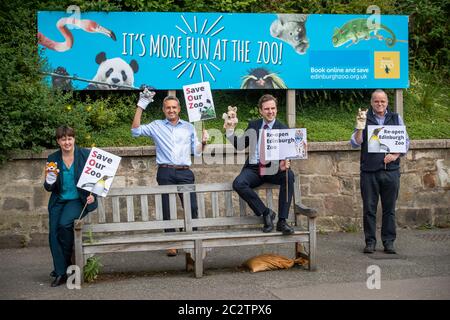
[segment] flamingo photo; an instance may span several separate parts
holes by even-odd
[[[48,38],[40,32],[38,32],[38,43],[52,50],[60,52],[64,52],[71,49],[74,42],[74,38],[72,33],[67,27],[67,25],[72,25],[77,27],[87,32],[92,33],[98,33],[103,34],[116,41],[116,37],[113,31],[106,28],[100,25],[94,21],[85,19],[79,19],[68,17],[70,18],[62,18],[58,20],[56,26],[64,38],[65,42],[57,42]]]

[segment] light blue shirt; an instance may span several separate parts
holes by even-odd
[[[361,144],[358,144],[355,137],[357,130],[358,129],[355,129],[351,137],[351,139],[350,141],[353,148],[357,148],[361,146]],[[378,115],[374,113],[374,115],[378,125],[383,125],[385,120],[385,115],[381,116],[378,116]],[[407,132],[405,132],[406,140],[406,153],[409,149],[409,147],[410,141]],[[399,115],[398,114],[399,125],[404,126],[404,122],[401,116]],[[385,113],[386,115],[387,111],[387,109]]]
[[[197,148],[200,144],[197,137],[194,127],[191,123],[180,119],[174,126],[171,122],[166,119],[164,120],[156,120],[148,124],[142,125],[137,128],[132,128],[131,131],[133,137],[145,136],[152,138],[154,140],[156,148],[156,160],[157,164],[180,165],[191,166],[191,152],[195,156],[200,156],[201,152],[197,152]]]
[[[254,154],[250,156],[249,163],[254,164],[259,163],[259,152],[262,139],[262,131],[265,125],[266,125],[266,123],[263,119],[260,129],[259,137],[258,142],[258,149],[257,147]],[[270,130],[272,129],[275,122],[275,118],[274,120],[268,123],[267,124],[269,127],[269,128],[265,130]]]

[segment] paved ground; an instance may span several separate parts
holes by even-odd
[[[399,230],[396,245],[398,255],[386,255],[380,246],[374,255],[362,254],[363,244],[361,233],[334,233],[318,235],[318,270],[312,273],[297,266],[287,270],[253,273],[238,268],[244,261],[253,256],[264,253],[277,253],[290,257],[293,253],[292,245],[251,246],[216,249],[208,254],[205,263],[205,276],[199,279],[184,271],[184,256],[166,257],[164,252],[146,252],[105,254],[100,256],[104,266],[98,281],[86,284],[79,290],[70,290],[63,286],[50,288],[51,255],[47,247],[0,250],[0,299],[71,299],[101,299],[224,300],[252,300],[357,299],[450,299],[450,229],[439,230]],[[373,265],[380,267],[381,289],[367,289],[368,276],[367,268]]]

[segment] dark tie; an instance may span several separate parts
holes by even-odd
[[[264,138],[265,130],[269,129],[269,125],[265,124],[261,133],[260,138],[261,140],[259,152],[259,159],[260,157],[259,164],[259,174],[260,176],[264,176],[265,174],[266,164],[268,163],[265,159],[265,140]]]

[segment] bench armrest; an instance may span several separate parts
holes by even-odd
[[[294,208],[295,215],[296,214],[301,214],[306,216],[310,218],[314,218],[317,217],[317,210],[313,208],[310,208],[306,206],[301,203],[295,203]]]
[[[84,224],[84,220],[82,219],[78,220],[80,219],[75,219],[74,222],[74,229],[77,230],[82,230]]]

